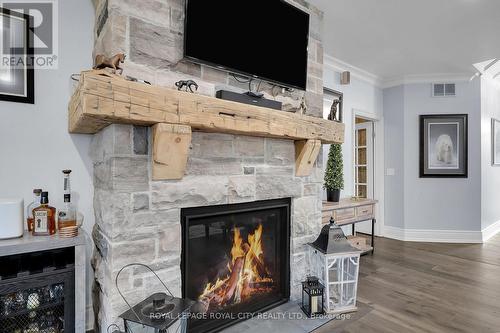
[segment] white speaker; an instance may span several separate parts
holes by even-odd
[[[23,199],[4,198],[0,198],[0,239],[17,238],[23,236],[24,224],[24,203]]]

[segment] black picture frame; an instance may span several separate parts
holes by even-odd
[[[0,85],[0,100],[14,102],[31,104],[35,104],[34,91],[34,67],[33,69],[34,49],[33,37],[34,33],[33,17],[27,14],[24,14],[1,7],[0,8],[0,14],[4,17],[1,22],[4,22],[6,16],[9,21],[13,18],[24,20],[24,28],[25,34],[24,47],[21,51],[17,48],[12,48],[14,53],[9,56],[24,55],[23,69],[23,75],[24,81],[23,80],[24,90],[22,94],[15,94],[2,90],[2,85]],[[1,37],[5,43],[4,30],[2,28]]]
[[[420,139],[419,159],[420,165],[419,172],[420,178],[468,178],[468,114],[435,114],[433,115],[420,115],[420,129],[419,133]],[[456,137],[447,133],[456,127]],[[432,129],[431,125],[435,125],[436,129]]]

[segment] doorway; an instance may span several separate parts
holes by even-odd
[[[366,198],[373,199],[373,191],[374,187],[373,180],[374,160],[373,137],[373,121],[372,121],[357,117],[355,119],[355,129],[354,152],[355,159],[354,164],[354,195],[359,198]]]
[[[368,119],[356,116],[355,118],[354,135],[354,159],[353,163],[354,167],[354,196],[361,199],[373,199],[374,197],[374,141],[374,121]],[[371,234],[371,221],[368,221],[357,224],[356,228],[357,232]]]

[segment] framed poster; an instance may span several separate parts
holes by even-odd
[[[33,33],[29,32],[32,25],[32,17],[28,15],[23,14],[0,7],[1,60],[0,63],[0,100],[34,104],[34,90],[33,47]]]
[[[468,116],[465,114],[442,114],[440,115],[420,115],[420,178],[428,177],[439,178],[468,178]]]
[[[500,166],[500,120],[496,119],[492,119],[492,164]]]

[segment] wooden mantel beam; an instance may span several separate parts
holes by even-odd
[[[113,123],[153,126],[153,139],[152,174],[154,180],[181,179],[185,174],[192,131],[202,131],[296,140],[296,176],[301,177],[310,175],[322,143],[344,143],[344,124],[310,116],[279,111],[256,106],[237,103],[185,92],[128,81],[123,77],[101,70],[82,72],[79,84],[69,103],[69,132],[74,133],[82,133],[93,134]]]
[[[119,76],[103,71],[82,72],[79,85],[69,104],[69,132],[74,133],[95,133],[112,123],[119,123],[152,126],[158,123],[166,123],[190,126],[194,130],[255,136],[281,138],[296,140],[319,140],[323,143],[342,143],[344,139],[344,124],[295,113],[283,112],[261,107],[222,100],[211,97],[128,81]]]

